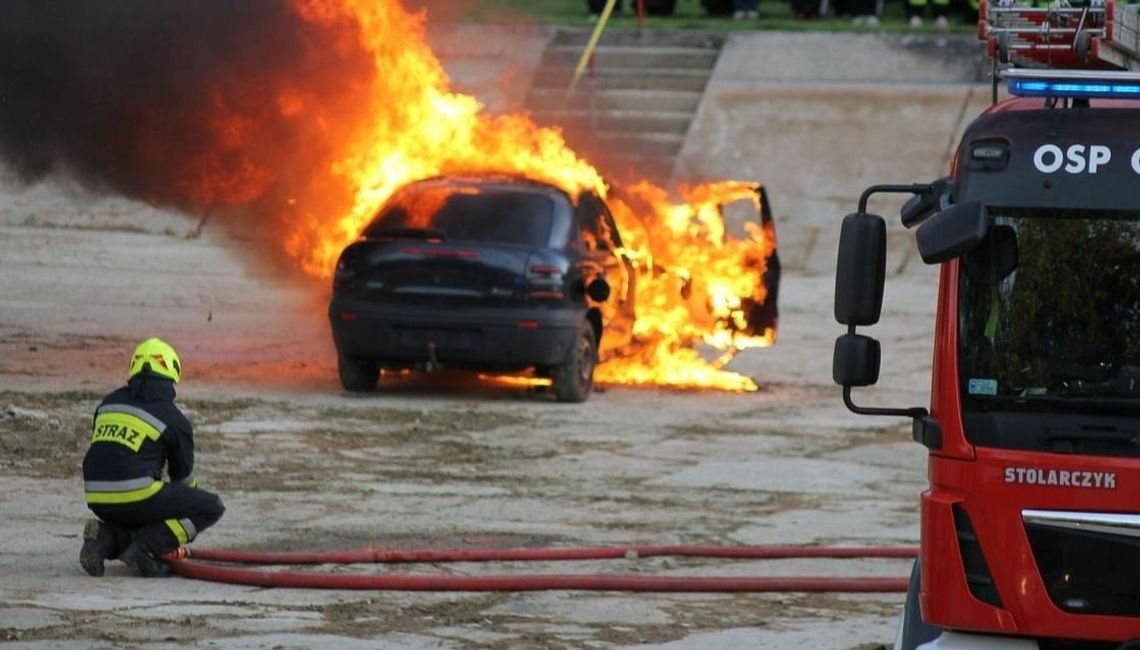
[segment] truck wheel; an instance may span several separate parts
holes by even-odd
[[[1074,51],[1076,58],[1082,63],[1087,62],[1091,45],[1091,34],[1087,31],[1082,31],[1077,33],[1073,43]]]
[[[919,601],[919,594],[921,590],[921,568],[920,561],[916,559],[913,565],[908,588],[906,601],[899,625],[895,646],[895,650],[915,650],[918,646],[936,639],[941,635],[943,629],[926,624],[921,617]]]
[[[592,390],[594,369],[597,363],[597,346],[592,326],[586,323],[580,327],[578,336],[567,360],[551,371],[555,396],[559,401],[577,403],[585,401]]]
[[[379,377],[379,365],[373,361],[366,361],[350,358],[344,355],[338,355],[338,370],[340,381],[344,389],[351,392],[371,392],[375,387]]]
[[[1008,32],[999,32],[997,39],[997,59],[999,63],[1005,64],[1010,63],[1010,57],[1011,53],[1010,48],[1010,37]]]

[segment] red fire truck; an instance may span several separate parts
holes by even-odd
[[[981,32],[995,58],[995,103],[965,131],[948,176],[932,183],[872,186],[862,193],[857,211],[843,219],[836,280],[835,317],[848,328],[835,344],[832,373],[848,408],[858,414],[911,417],[914,439],[929,448],[929,489],[921,495],[921,547],[896,640],[895,648],[1044,650],[1140,648],[1140,82],[1139,65],[1136,9],[1108,3],[1079,8],[1060,5],[1039,9],[1003,4],[983,8]],[[855,404],[851,389],[876,384],[880,369],[880,342],[856,330],[879,321],[885,280],[886,221],[866,211],[869,198],[882,192],[912,194],[900,213],[902,225],[912,229],[923,261],[940,265],[929,409],[869,407]],[[1012,98],[997,103],[998,76],[1006,82]]]

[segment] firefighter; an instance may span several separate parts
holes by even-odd
[[[906,7],[906,11],[909,25],[914,28],[921,27],[923,22],[923,15],[926,13],[928,5],[932,5],[932,12],[935,18],[935,22],[938,28],[943,29],[948,27],[948,16],[950,4],[950,0],[907,0]]]
[[[96,410],[90,446],[83,461],[86,503],[97,518],[85,524],[79,563],[90,576],[103,576],[105,559],[119,559],[144,577],[168,576],[169,569],[160,559],[162,555],[192,541],[199,533],[218,521],[225,511],[219,496],[199,488],[193,478],[194,446],[191,423],[174,404],[175,387],[182,375],[182,363],[173,347],[159,338],[149,338],[137,346],[131,359],[127,385],[109,394]],[[161,481],[165,465],[169,481]]]

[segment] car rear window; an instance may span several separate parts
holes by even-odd
[[[445,241],[477,242],[535,246],[545,246],[548,242],[556,203],[550,195],[534,191],[462,186],[448,187],[411,188],[397,195],[365,230],[364,235],[370,238],[380,238],[398,233],[402,236],[415,236],[416,229],[423,229],[426,238],[442,236]]]

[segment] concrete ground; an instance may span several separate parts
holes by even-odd
[[[187,369],[179,400],[196,425],[201,480],[226,500],[227,516],[196,543],[201,548],[300,549],[545,546],[699,543],[728,544],[915,544],[918,536],[918,495],[925,483],[924,449],[910,441],[907,421],[853,416],[844,409],[830,378],[831,342],[842,330],[831,318],[835,226],[866,183],[931,180],[946,166],[946,146],[989,92],[961,76],[942,81],[873,79],[763,80],[745,76],[732,57],[762,54],[773,34],[740,35],[725,51],[678,166],[683,175],[758,178],[767,184],[776,204],[785,261],[778,346],[742,353],[729,367],[755,377],[762,389],[751,395],[607,387],[584,406],[562,405],[519,389],[476,384],[461,375],[386,382],[371,396],[347,396],[336,383],[333,352],[323,314],[328,288],[256,261],[256,241],[231,238],[209,226],[196,238],[190,219],[119,198],[91,197],[57,179],[30,188],[0,179],[0,521],[0,639],[15,647],[420,648],[870,648],[890,642],[902,595],[633,594],[592,592],[458,593],[360,592],[249,588],[181,579],[140,580],[114,562],[103,579],[88,578],[76,563],[85,511],[78,469],[97,399],[123,380],[127,352],[139,338],[157,332],[177,342]],[[927,402],[935,273],[911,259],[909,234],[897,233],[882,324],[868,330],[884,342],[883,381],[863,401],[909,407]],[[568,564],[458,565],[358,570],[445,573],[597,572],[666,575],[907,575],[907,561],[725,561],[646,559]],[[866,65],[902,65],[919,55],[904,48]],[[849,51],[836,43],[817,68]]]

